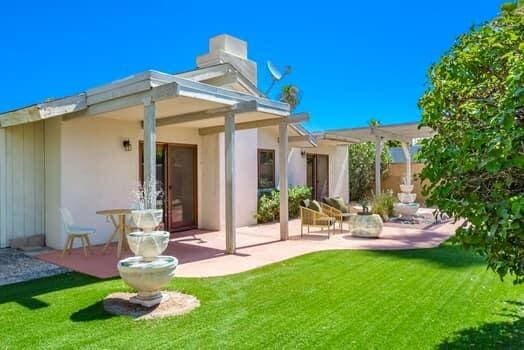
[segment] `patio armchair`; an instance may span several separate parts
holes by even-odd
[[[322,231],[326,228],[327,229],[328,239],[330,238],[331,234],[332,227],[334,228],[336,222],[335,218],[330,216],[326,213],[322,211],[322,209],[319,204],[318,208],[313,209],[307,204],[303,203],[300,207],[301,229],[301,238],[303,235],[303,230],[305,225],[309,234],[310,230],[310,227],[320,227]]]
[[[94,228],[77,226],[74,221],[72,215],[68,209],[64,208],[59,209],[62,219],[64,229],[67,235],[67,239],[63,249],[62,256],[63,257],[67,251],[69,255],[73,246],[74,241],[76,238],[80,239],[85,256],[87,256],[90,248],[90,242],[89,235],[93,234],[97,231]]]
[[[336,224],[338,224],[341,232],[343,231],[343,223],[346,222],[348,223],[348,231],[349,229],[349,221],[351,216],[356,214],[352,214],[348,212],[343,212],[337,208],[336,208],[325,203],[320,203],[323,212],[327,214],[329,216],[335,218]]]

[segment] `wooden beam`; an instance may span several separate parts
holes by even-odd
[[[155,122],[156,116],[156,110],[155,101],[150,97],[144,99],[143,103],[144,105],[144,167],[143,171],[144,175],[144,182],[143,186],[145,203],[146,209],[156,209],[156,198],[155,194],[156,190],[156,126]]]
[[[288,137],[288,141],[289,143],[300,142],[307,142],[311,141],[312,138],[314,138],[313,136],[308,134],[308,135],[290,136]]]
[[[309,120],[309,114],[305,113],[301,113],[296,115],[287,117],[277,118],[264,119],[255,121],[239,123],[235,125],[235,130],[243,130],[264,127],[279,125],[283,120],[288,124],[300,123]],[[199,128],[199,135],[203,136],[223,132],[225,130],[224,126],[215,126],[213,127]]]
[[[287,240],[289,236],[289,227],[288,218],[289,214],[288,209],[288,137],[288,123],[284,120],[279,123],[279,167],[280,211],[280,236],[281,240]]]
[[[235,198],[235,115],[230,113],[225,116],[225,164],[225,216],[226,238],[226,253],[230,254],[234,254],[236,250],[236,243]]]
[[[384,130],[381,130],[380,127],[371,127],[371,134],[377,136],[378,136],[384,139],[395,140],[403,142],[411,142],[411,137],[408,137]]]
[[[88,107],[84,110],[76,113],[72,113],[64,116],[62,120],[67,121],[76,118],[90,116],[141,105],[146,98],[151,98],[155,101],[159,101],[165,99],[178,96],[179,92],[179,85],[175,82],[173,82],[151,88],[141,92],[126,96],[120,96],[116,94],[114,99],[102,101],[92,105],[90,104],[89,95],[87,101]]]
[[[224,116],[229,113],[233,113],[237,114],[256,111],[258,107],[258,101],[252,100],[250,101],[240,102],[231,106],[220,107],[203,111],[194,112],[167,117],[157,120],[157,127],[172,125],[208,119],[220,117]]]
[[[360,143],[361,141],[359,140],[344,136],[326,133],[327,134],[322,135],[322,136],[320,139],[332,141],[338,141],[346,143]]]

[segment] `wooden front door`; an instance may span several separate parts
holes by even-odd
[[[312,198],[320,202],[324,197],[329,197],[329,159],[328,155],[316,154],[307,154],[307,186],[312,189]]]
[[[156,170],[157,185],[162,189],[163,197],[158,199],[157,207],[164,209],[164,219],[163,221],[164,229],[171,232],[195,228],[197,227],[197,145],[157,143]],[[141,142],[140,147],[140,180],[143,184],[143,145]]]

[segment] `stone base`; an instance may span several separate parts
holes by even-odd
[[[167,301],[170,297],[168,293],[160,292],[157,293],[142,295],[139,293],[135,295],[129,299],[129,302],[134,304],[138,304],[149,308],[159,304]]]
[[[420,206],[416,203],[395,203],[394,206],[393,212],[397,215],[405,216],[406,217],[410,217],[415,216]]]
[[[150,307],[145,306],[141,303],[134,302],[137,298],[140,299],[135,293],[129,293],[119,292],[108,295],[103,301],[104,309],[108,312],[112,314],[124,316],[129,316],[136,320],[145,320],[176,316],[188,313],[200,306],[199,300],[193,296],[177,292],[167,291],[169,292],[162,292],[161,297],[162,301]]]

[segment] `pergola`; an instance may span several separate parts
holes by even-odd
[[[431,137],[436,133],[433,129],[426,127],[419,127],[417,122],[406,123],[383,125],[343,129],[330,130],[320,134],[326,137],[342,137],[351,140],[355,143],[368,142],[375,142],[375,178],[380,180],[381,168],[381,157],[383,142],[389,140],[393,140],[400,141],[406,161],[406,181],[411,184],[412,171],[411,170],[411,162],[410,147],[414,139]],[[375,193],[381,193],[381,181],[375,181]]]
[[[225,200],[226,252],[232,254],[236,251],[235,200],[235,131],[271,126],[278,126],[279,131],[280,187],[280,231],[282,240],[288,240],[288,169],[287,165],[289,136],[288,127],[308,120],[310,116],[306,113],[292,115],[288,104],[249,94],[235,91],[193,81],[157,71],[148,71],[72,96],[41,103],[5,113],[0,115],[0,128],[22,124],[56,117],[60,117],[65,122],[79,118],[110,118],[120,120],[134,121],[143,127],[144,147],[144,189],[147,208],[155,208],[156,197],[151,194],[155,187],[150,185],[156,182],[156,139],[157,129],[169,125],[198,129],[198,134],[202,136],[211,135],[223,132],[225,141]],[[294,133],[302,134],[298,128],[291,128]]]

